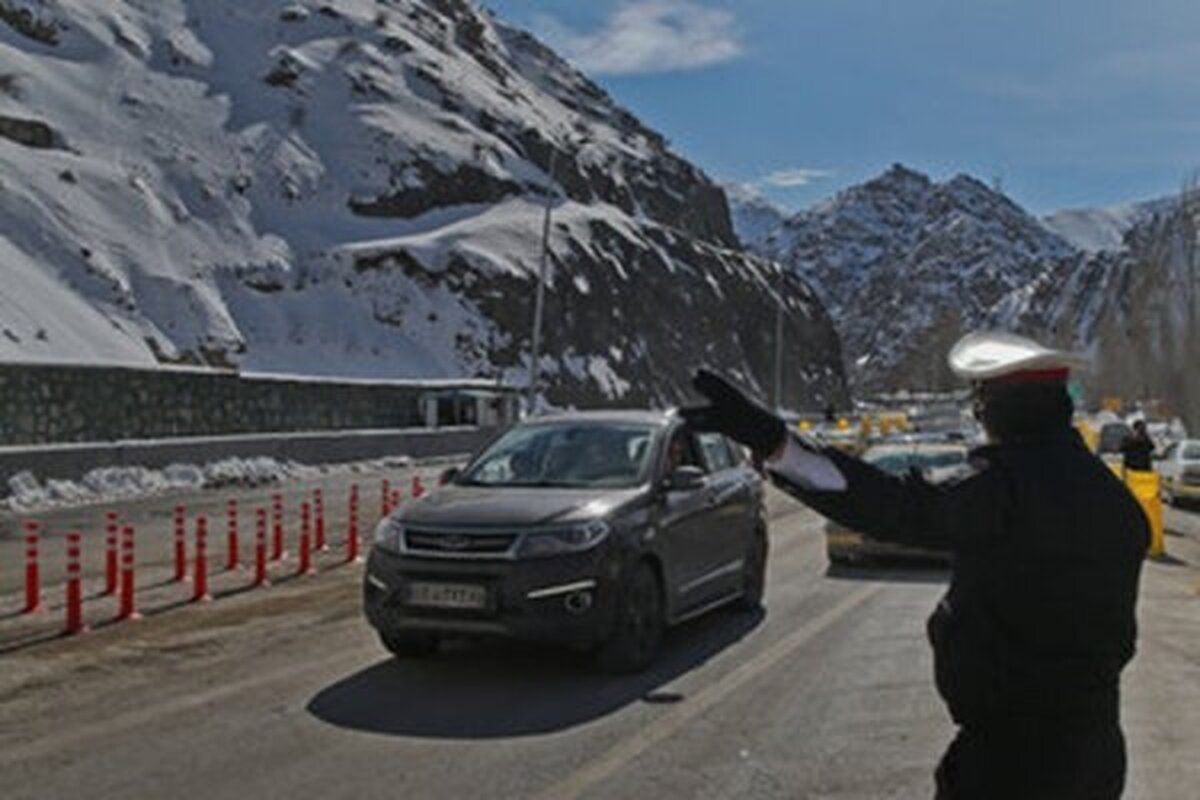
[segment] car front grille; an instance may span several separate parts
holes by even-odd
[[[406,550],[411,553],[433,557],[456,558],[471,558],[504,557],[508,555],[518,534],[514,533],[491,533],[426,530],[422,529],[408,528],[404,533]]]

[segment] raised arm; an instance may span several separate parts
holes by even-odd
[[[703,368],[697,374],[693,385],[710,401],[709,405],[685,409],[681,413],[695,429],[720,431],[750,448],[758,462],[764,464],[777,485],[812,508],[846,526],[877,538],[924,547],[956,549],[968,540],[983,537],[999,523],[1005,488],[1000,473],[987,469],[961,481],[934,486],[916,475],[900,479],[834,448],[821,447],[794,433],[789,434],[783,421],[724,378]]]
[[[925,481],[918,473],[899,478],[834,448],[815,449],[793,435],[776,457],[768,461],[768,471],[777,486],[824,515],[847,527],[878,539],[927,548],[953,550],[970,540],[985,536],[999,521],[1000,497],[1003,487],[997,473],[986,470],[959,481],[935,485]]]

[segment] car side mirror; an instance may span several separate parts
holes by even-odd
[[[439,476],[437,485],[444,486],[453,482],[458,478],[461,473],[461,469],[455,465],[442,471]]]
[[[700,467],[685,465],[676,468],[667,478],[666,485],[668,491],[693,491],[704,486],[704,472]]]

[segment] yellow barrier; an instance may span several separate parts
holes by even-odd
[[[1099,443],[1099,432],[1094,428],[1085,420],[1077,420],[1074,424],[1084,440],[1088,448],[1094,453],[1097,451]]]
[[[1155,472],[1145,471],[1125,470],[1125,480],[1126,484],[1142,506],[1150,523],[1151,537],[1149,555],[1160,556],[1165,553],[1163,512],[1160,491],[1159,475]]]
[[[1106,462],[1115,475],[1122,480],[1141,505],[1149,523],[1151,536],[1148,555],[1153,556],[1161,556],[1165,554],[1164,524],[1160,485],[1160,477],[1157,472],[1149,471],[1126,470],[1119,462]]]

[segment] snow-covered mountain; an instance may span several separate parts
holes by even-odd
[[[775,245],[771,235],[778,235],[779,231],[789,214],[755,189],[744,184],[728,183],[724,187],[728,198],[735,233],[743,246],[755,253],[769,254]]]
[[[1050,272],[1056,274],[1080,258],[1077,251],[1002,194],[963,174],[940,183],[898,164],[875,179],[844,190],[831,199],[792,216],[773,232],[785,263],[812,284],[830,312],[841,336],[850,380],[860,390],[902,387],[941,388],[951,381],[941,353],[966,330],[995,322],[993,306]]]
[[[398,377],[497,376],[519,381],[524,374],[545,204],[553,204],[543,370],[552,398],[564,402],[673,402],[683,396],[691,366],[704,360],[766,384],[775,279],[768,264],[739,252],[723,191],[588,79],[529,35],[507,26],[465,0],[154,0],[0,0],[0,359],[150,364],[169,361],[313,374]],[[795,368],[785,389],[788,405],[810,406],[845,397],[837,338],[820,304],[802,280],[787,288],[787,359]]]
[[[1160,198],[1152,200],[1099,208],[1086,208],[1061,210],[1042,217],[1041,222],[1046,228],[1062,237],[1077,248],[1086,252],[1116,251],[1122,247],[1126,232],[1139,223],[1146,221],[1157,213],[1165,212],[1176,202],[1175,198]]]
[[[1058,344],[1088,351],[1094,355],[1094,368],[1083,378],[1094,393],[1135,399],[1164,398],[1172,412],[1183,416],[1191,430],[1200,428],[1200,264],[1200,193],[1164,201],[1129,227],[1119,248],[1083,255],[1065,270],[1048,272],[992,309],[1000,325],[1032,332]]]
[[[1104,391],[1128,398],[1158,398],[1166,401],[1171,412],[1181,415],[1194,435],[1200,428],[1200,193],[1192,192],[1129,230],[1110,280],[1106,301],[1110,310],[1100,318],[1096,339],[1099,373]]]

